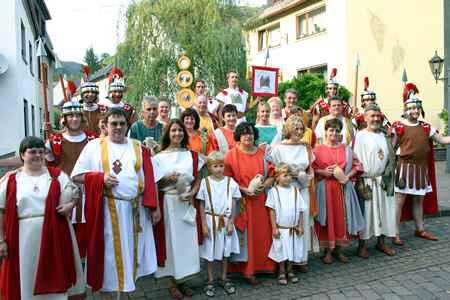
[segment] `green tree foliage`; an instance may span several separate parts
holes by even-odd
[[[322,97],[325,91],[326,81],[320,75],[312,74],[303,74],[299,75],[288,81],[283,82],[279,84],[279,96],[282,100],[284,98],[284,94],[287,89],[294,89],[298,92],[299,96],[299,102],[296,104],[304,109],[309,109],[314,102],[318,99]],[[351,94],[344,86],[340,86],[338,92],[341,97],[346,101],[349,101]]]
[[[99,58],[95,53],[93,47],[91,47],[87,49],[86,50],[83,61],[91,68],[91,72],[94,73],[100,69],[101,67],[100,59]]]
[[[246,67],[245,44],[242,32],[242,23],[257,12],[253,9],[238,7],[231,0],[141,0],[133,3],[127,9],[127,28],[125,41],[118,46],[117,63],[125,71],[127,84],[131,86],[127,97],[128,101],[136,104],[144,94],[166,95],[173,96],[178,89],[175,82],[176,75],[179,71],[176,62],[183,52],[192,60],[191,71],[196,79],[204,79],[207,83],[212,96],[226,85],[226,74],[230,69],[237,70],[243,79],[245,75]],[[242,79],[241,86],[248,88],[249,84]]]

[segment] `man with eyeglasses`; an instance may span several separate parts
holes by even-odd
[[[84,118],[82,105],[75,101],[65,102],[62,108],[62,123],[64,127],[62,132],[53,132],[49,137],[46,143],[47,154],[46,159],[48,165],[57,167],[64,171],[66,174],[70,175],[77,160],[81,152],[88,142],[98,137],[97,133],[90,131],[84,131],[82,128]],[[86,222],[84,212],[85,199],[82,196],[82,201],[78,201],[76,206],[73,211],[72,216],[72,221],[76,235],[81,257],[84,257],[86,253],[86,237],[87,239]]]
[[[338,96],[338,91],[339,85],[335,78],[337,74],[337,69],[333,68],[326,86],[326,99],[320,99],[313,104],[310,110],[313,117],[312,124],[312,129],[315,129],[320,118],[321,118],[330,114],[330,98]],[[343,115],[347,118],[352,118],[352,108],[347,102],[343,101],[342,104],[342,109]]]
[[[74,181],[85,185],[86,193],[86,216],[89,235],[87,254],[87,284],[92,287],[94,292],[100,291],[102,297],[117,296],[121,299],[125,293],[135,291],[137,278],[154,273],[157,267],[157,263],[164,263],[165,253],[156,253],[152,225],[160,221],[160,211],[158,206],[157,197],[156,183],[164,173],[155,165],[148,148],[142,146],[140,142],[126,137],[128,126],[125,112],[121,109],[111,109],[106,116],[107,136],[90,142],[83,150],[72,172],[71,176]],[[157,242],[165,243],[157,237]]]

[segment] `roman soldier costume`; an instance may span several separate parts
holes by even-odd
[[[82,111],[85,121],[83,128],[88,131],[94,131],[97,135],[101,133],[98,125],[100,120],[109,109],[104,105],[98,104],[98,99],[99,89],[96,83],[88,81],[88,77],[90,72],[90,68],[86,66],[83,69],[85,81],[80,85],[79,92],[81,98],[80,102],[82,103],[83,107]],[[96,94],[96,99],[93,103],[86,100],[85,97],[88,92]]]
[[[316,121],[316,122],[321,118],[325,116],[329,115],[330,106],[329,101],[333,95],[327,94],[327,98],[323,98],[316,101],[311,107],[310,111]],[[337,89],[339,88],[339,83],[335,79],[337,73],[337,69],[333,68],[326,86],[327,88],[334,87]],[[349,104],[345,101],[342,102],[343,108],[343,116],[347,118],[352,118],[352,109]],[[315,128],[316,124],[313,124],[313,128]]]
[[[66,135],[64,132],[60,133],[59,132],[50,134],[47,146],[51,153],[47,157],[48,165],[60,168],[62,170],[67,174],[70,175],[79,156],[82,150],[88,142],[98,137],[98,134],[92,131],[83,131],[81,135],[75,136]],[[81,257],[85,256],[86,246],[86,236],[87,232],[84,231],[85,222],[84,211],[84,200],[82,201],[78,201],[77,205],[74,209],[72,216],[72,222],[74,225]],[[62,112],[63,116],[66,115],[76,113],[82,114],[82,107],[78,102],[72,101],[68,101],[63,105]]]
[[[354,114],[352,122],[355,127],[357,130],[361,130],[367,127],[364,116],[364,110],[366,106],[366,102],[367,100],[371,100],[375,102],[376,104],[376,94],[373,90],[369,90],[369,78],[365,76],[364,81],[364,89],[362,93],[361,94],[361,102],[362,112],[357,112]],[[382,113],[382,118],[381,122],[382,126],[386,131],[389,130],[389,129],[391,125],[386,116]]]
[[[105,105],[109,108],[120,108],[124,110],[126,115],[127,121],[129,126],[136,121],[136,113],[134,108],[129,104],[123,102],[123,98],[118,102],[112,102],[112,92],[119,92],[122,94],[126,92],[127,88],[124,82],[124,75],[122,70],[114,67],[111,72],[108,78],[109,82],[108,92],[108,96],[109,102]]]
[[[395,192],[412,195],[426,196],[423,202],[424,208],[424,214],[438,214],[438,206],[436,190],[436,183],[434,162],[433,145],[431,137],[438,132],[431,125],[423,121],[413,124],[404,118],[402,121],[393,122],[392,131],[396,135],[400,153],[397,161],[395,181]],[[417,95],[419,92],[415,84],[409,83],[405,85],[403,96],[405,114],[408,115],[408,111],[413,107],[419,107],[422,112],[422,116],[424,116],[422,102]],[[402,220],[407,220],[412,219],[411,201],[407,201],[403,207],[402,216]]]

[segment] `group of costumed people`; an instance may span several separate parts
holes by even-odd
[[[248,93],[238,87],[238,74],[232,70],[227,75],[228,87],[213,98],[207,95],[205,80],[195,82],[196,99],[193,107],[185,109],[178,119],[169,119],[171,105],[166,98],[143,96],[141,109],[142,119],[138,121],[136,110],[122,100],[126,89],[121,70],[114,68],[111,74],[107,101],[99,104],[97,84],[86,81],[77,89],[81,100],[65,102],[62,108],[62,131],[52,130],[45,141],[35,137],[26,137],[20,144],[19,157],[0,162],[3,166],[19,164],[19,168],[6,174],[0,182],[0,299],[85,299],[87,286],[104,299],[118,299],[135,290],[137,278],[153,274],[157,278],[168,278],[170,295],[177,300],[194,294],[188,283],[190,278],[200,272],[201,260],[206,261],[207,279],[203,290],[206,296],[214,297],[218,287],[233,295],[237,290],[228,273],[241,273],[250,285],[258,285],[257,273],[277,273],[280,286],[298,282],[297,272],[308,273],[309,254],[323,250],[322,263],[349,262],[342,250],[353,240],[358,240],[357,256],[366,259],[370,256],[367,243],[370,238],[377,237],[376,249],[389,257],[396,253],[387,237],[397,246],[405,244],[399,234],[400,221],[414,219],[416,227],[415,236],[430,240],[439,239],[424,228],[424,214],[437,214],[437,204],[432,143],[450,144],[450,137],[444,137],[423,120],[423,108],[417,87],[412,83],[405,84],[403,96],[404,118],[391,124],[376,103],[376,93],[368,89],[368,79],[361,97],[362,110],[358,112],[339,97],[334,69],[326,86],[326,97],[320,99],[307,111],[298,107],[299,95],[294,89],[287,90],[283,98],[258,99],[256,124],[248,123],[244,115],[250,109]],[[216,277],[213,264],[218,261],[222,271]]]

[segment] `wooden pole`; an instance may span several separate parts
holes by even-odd
[[[358,77],[359,65],[357,62],[355,72],[355,81],[354,98],[354,107],[357,108],[358,91]]]
[[[50,121],[49,114],[48,104],[47,85],[47,69],[46,65],[42,61],[42,57],[41,59],[41,63],[40,68],[42,84],[42,89],[44,100],[44,122],[48,125]],[[44,139],[46,139],[49,135],[49,129],[46,124],[44,128]]]
[[[64,102],[67,102],[68,101],[68,97],[66,91],[64,83],[63,75],[61,74],[59,75],[60,83],[62,89],[64,100]]]

